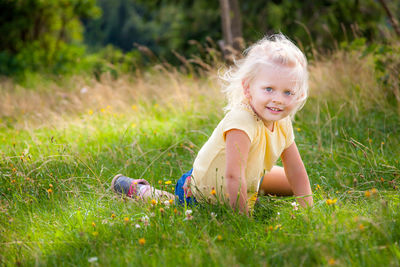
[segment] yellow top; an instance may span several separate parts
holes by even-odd
[[[273,132],[264,125],[262,121],[254,112],[249,105],[241,104],[236,108],[228,112],[216,128],[209,139],[200,150],[194,162],[193,168],[192,179],[190,187],[193,194],[197,200],[205,199],[215,203],[217,199],[220,200],[226,199],[227,193],[224,179],[226,166],[226,150],[225,135],[229,130],[236,129],[244,131],[248,136],[251,142],[246,169],[245,170],[247,186],[248,205],[251,210],[256,199],[261,179],[265,173],[269,172],[280,156],[282,152],[294,142],[294,137],[292,125],[290,117],[274,122]]]

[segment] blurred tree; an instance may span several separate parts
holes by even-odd
[[[96,5],[95,0],[54,0],[50,1],[36,0],[0,0],[0,58],[2,62],[0,69],[0,73],[14,72],[20,69],[44,67],[62,67],[64,61],[75,58],[76,54],[82,53],[82,49],[75,49],[68,44],[77,44],[81,42],[83,29],[81,25],[80,19],[85,18],[92,18],[100,15],[101,11]]]

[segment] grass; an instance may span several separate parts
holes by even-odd
[[[298,266],[321,265],[344,266],[398,266],[400,262],[400,248],[399,141],[400,121],[396,107],[390,106],[379,92],[368,58],[352,58],[348,53],[311,64],[311,96],[294,123],[296,140],[311,181],[315,203],[313,208],[295,210],[291,204],[295,199],[270,196],[260,197],[253,217],[249,218],[235,213],[224,206],[200,205],[188,208],[160,203],[140,203],[114,195],[109,188],[112,177],[118,173],[145,178],[159,187],[172,192],[176,180],[191,167],[196,154],[222,117],[223,97],[219,92],[214,73],[202,77],[156,68],[148,72],[113,80],[104,76],[101,83],[82,77],[33,90],[18,88],[8,81],[2,83],[1,91],[4,101],[0,105],[1,114],[0,145],[0,264],[5,265],[81,265],[198,266],[269,265]],[[193,219],[187,220],[186,210],[191,208]]]

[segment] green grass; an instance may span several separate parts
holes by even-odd
[[[315,207],[308,209],[294,210],[291,204],[294,199],[269,196],[260,197],[253,216],[249,218],[233,212],[226,207],[202,204],[193,208],[193,220],[186,220],[185,207],[135,202],[114,195],[109,189],[110,181],[115,174],[122,173],[132,177],[141,177],[171,192],[176,180],[191,167],[197,152],[222,117],[222,102],[210,106],[215,96],[192,99],[184,109],[163,105],[151,105],[138,102],[138,109],[117,113],[112,110],[96,111],[92,114],[83,113],[69,118],[67,114],[63,123],[47,123],[34,127],[20,127],[18,115],[0,129],[0,264],[5,265],[83,265],[186,266],[231,266],[235,265],[258,266],[307,266],[325,265],[348,266],[398,266],[400,262],[400,197],[398,187],[400,172],[399,166],[400,120],[394,108],[379,109],[365,108],[357,111],[341,108],[338,102],[311,97],[303,110],[299,113],[294,125],[296,141],[309,175],[314,193]],[[150,217],[148,226],[141,220],[145,216]],[[328,205],[326,200],[336,200],[336,204]],[[170,179],[173,185],[164,185]],[[144,237],[145,244],[138,243]]]

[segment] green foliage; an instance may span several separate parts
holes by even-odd
[[[80,20],[84,18],[93,18],[100,15],[100,9],[96,7],[96,0],[55,0],[51,1],[30,0],[26,1],[0,1],[0,58],[3,60],[0,69],[0,74],[7,75],[18,74],[22,74],[26,71],[36,71],[49,72],[59,74],[71,71],[85,53],[85,48],[79,45],[82,40],[82,33],[83,29]]]

